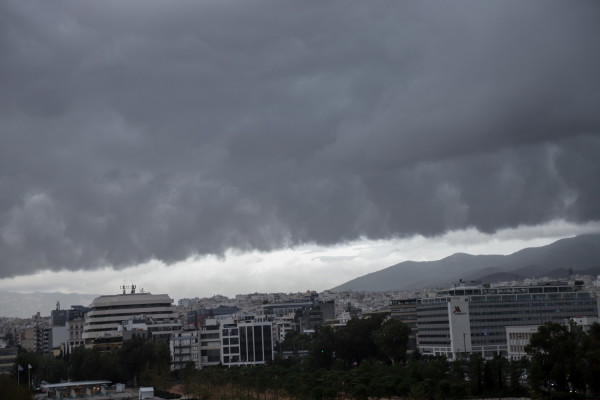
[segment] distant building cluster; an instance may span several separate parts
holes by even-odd
[[[473,354],[480,354],[487,359],[499,354],[517,359],[525,356],[525,349],[531,337],[543,323],[550,321],[564,324],[575,323],[586,329],[599,319],[598,279],[579,277],[569,282],[533,280],[492,285],[462,281],[450,288],[439,290],[385,293],[322,292],[253,294],[239,295],[232,299],[220,295],[207,298],[180,299],[176,306],[169,295],[136,292],[136,286],[122,287],[122,293],[97,297],[88,307],[75,306],[62,310],[59,303],[48,317],[36,315],[29,319],[0,318],[0,372],[10,370],[18,347],[43,353],[69,353],[79,346],[107,351],[116,348],[135,335],[144,339],[168,343],[171,351],[171,368],[175,370],[190,366],[200,369],[221,364],[225,366],[262,364],[272,362],[280,344],[291,331],[310,334],[319,326],[341,327],[354,318],[366,318],[377,313],[405,322],[411,329],[408,351],[418,351],[424,355],[443,356],[453,360],[466,358]],[[301,356],[308,352],[299,348],[295,354]]]

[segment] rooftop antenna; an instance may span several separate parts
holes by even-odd
[[[119,287],[122,289],[122,294],[126,294],[126,290],[130,288],[130,287],[126,285],[123,285]]]
[[[133,285],[132,283],[131,288],[131,294],[135,294],[136,285]]]
[[[60,301],[57,301],[56,308],[56,310],[60,310]]]

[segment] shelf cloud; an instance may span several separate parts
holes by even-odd
[[[0,7],[0,279],[42,271],[129,267],[155,259],[170,264],[198,255],[221,255],[230,249],[267,251],[305,244],[333,245],[362,238],[383,239],[417,235],[433,236],[471,227],[485,233],[561,220],[579,224],[600,220],[600,23],[600,8],[596,2],[375,2],[201,1],[57,2],[6,0]]]

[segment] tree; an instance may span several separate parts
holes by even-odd
[[[584,378],[592,394],[596,395],[600,394],[600,380],[596,378],[600,375],[600,324],[596,323],[591,326],[590,330],[585,338],[584,345],[585,361],[586,359]]]
[[[172,386],[169,371],[159,367],[153,368],[147,368],[140,372],[140,384],[143,386],[152,386],[156,389],[163,392],[168,390]]]
[[[577,347],[582,335],[581,329],[574,324],[568,327],[557,323],[548,322],[538,328],[538,332],[532,335],[530,343],[525,349],[531,358],[531,368],[534,374],[530,374],[530,383],[534,389],[549,388],[551,381],[558,392],[569,392],[569,385],[580,386],[581,374],[577,367],[578,363],[577,357],[581,353]]]
[[[169,370],[170,360],[170,352],[167,344],[163,343],[157,343],[135,335],[130,340],[126,340],[118,351],[118,357],[119,363],[122,367],[124,380],[137,380],[140,376],[141,372],[145,370],[153,369],[160,373],[160,371]]]
[[[284,341],[280,345],[281,352],[287,351],[291,351],[294,355],[298,356],[298,351],[303,350],[308,350],[310,347],[313,340],[310,335],[306,334],[301,334],[296,331],[291,330],[286,333]]]
[[[472,396],[477,396],[483,393],[484,363],[482,358],[479,354],[475,354],[470,357],[469,366],[469,373],[470,391]]]
[[[383,323],[379,329],[373,332],[373,340],[378,348],[379,354],[383,359],[391,362],[391,364],[395,364],[396,362],[405,360],[408,340],[411,330],[407,325],[400,321],[395,319],[389,319]]]
[[[373,332],[380,328],[383,321],[383,316],[374,316],[374,317],[363,319],[353,319],[348,322],[346,326],[340,327],[335,333],[335,352],[336,358],[343,360],[347,368],[353,366],[359,365],[364,359],[377,356],[378,352],[378,348],[373,339]]]
[[[311,346],[310,357],[310,362],[314,367],[321,368],[329,368],[332,364],[334,359],[334,355],[336,355],[336,334],[331,327],[327,326],[319,327],[315,333]]]

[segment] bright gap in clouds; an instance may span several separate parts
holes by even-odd
[[[309,290],[323,291],[363,275],[380,270],[403,261],[426,261],[437,260],[458,252],[473,254],[510,254],[523,248],[542,246],[562,238],[600,231],[600,223],[576,225],[559,220],[545,225],[502,230],[492,235],[479,232],[473,229],[450,232],[438,237],[428,238],[421,236],[388,240],[359,240],[331,247],[308,245],[266,253],[256,251],[243,253],[231,251],[222,258],[211,256],[191,259],[168,266],[161,262],[154,261],[121,270],[107,268],[90,271],[64,271],[56,272],[44,271],[36,274],[0,280],[0,289],[26,293],[37,292],[55,292],[93,294],[117,294],[120,285],[134,283],[140,289],[154,293],[167,293],[175,299],[190,297],[209,297],[219,293],[231,297],[237,294],[260,292],[295,292]]]

